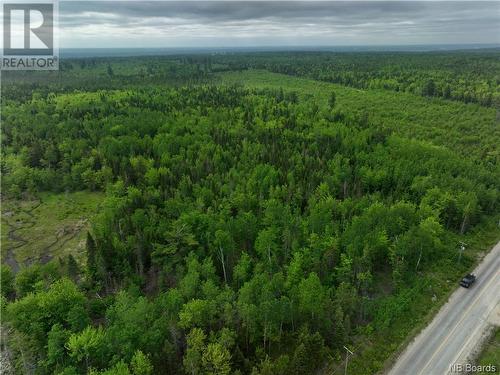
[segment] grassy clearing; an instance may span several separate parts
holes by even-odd
[[[45,263],[53,258],[62,257],[71,254],[77,259],[81,259],[83,254],[86,230],[89,225],[89,221],[97,212],[98,207],[104,196],[102,193],[88,192],[81,192],[54,194],[56,193],[39,193],[39,199],[33,200],[19,200],[7,199],[2,202],[2,218],[1,222],[2,242],[2,260],[16,270],[21,267],[37,262]]]
[[[435,144],[447,146],[457,152],[482,158],[500,158],[496,142],[500,137],[500,122],[496,115],[496,109],[482,107],[475,104],[468,104],[431,98],[426,98],[407,93],[375,89],[362,90],[325,82],[321,82],[309,79],[290,76],[258,70],[224,73],[217,75],[221,81],[228,84],[242,84],[248,87],[257,88],[281,88],[291,91],[296,91],[300,98],[313,97],[319,106],[326,106],[331,92],[335,91],[337,99],[337,108],[352,113],[367,113],[371,121],[378,124],[382,124],[402,136],[424,140],[431,141]]]
[[[477,361],[477,365],[485,366],[492,365],[496,367],[497,374],[500,370],[500,327],[497,327],[495,333],[488,342],[481,353]],[[487,372],[478,372],[478,374],[487,374]]]

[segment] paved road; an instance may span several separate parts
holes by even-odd
[[[463,363],[475,348],[482,335],[487,329],[493,314],[498,314],[500,303],[500,241],[483,260],[474,272],[478,278],[470,289],[458,287],[430,324],[426,327],[404,351],[388,375],[441,375],[450,373],[452,364]]]

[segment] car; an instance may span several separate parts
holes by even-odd
[[[467,274],[467,275],[463,277],[463,278],[460,282],[460,284],[462,287],[469,288],[475,281],[476,280],[476,276],[473,274]]]

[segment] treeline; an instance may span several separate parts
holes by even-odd
[[[264,69],[272,72],[315,79],[361,89],[384,89],[400,92],[406,92],[427,97],[436,97],[468,103],[476,103],[488,107],[500,107],[500,52],[496,49],[473,51],[421,52],[280,52],[212,54],[135,57],[93,57],[61,59],[59,72],[4,72],[3,80],[7,84],[16,83],[2,94],[9,99],[14,99],[22,93],[27,94],[34,91],[46,93],[55,92],[66,92],[84,87],[88,90],[108,89],[149,85],[178,85],[210,83],[214,73],[252,69]]]
[[[484,106],[500,106],[500,53],[497,49],[475,52],[465,51],[449,52],[407,53],[402,52],[394,53],[370,52],[340,53],[320,52],[272,53],[220,56],[213,57],[215,63],[219,63],[219,68],[213,68],[214,71],[253,69],[265,69],[272,72],[304,77],[340,84],[361,89],[385,89],[410,93],[430,97],[438,97],[470,103],[477,103]]]
[[[206,83],[210,81],[209,72],[208,58],[202,59],[189,56],[153,56],[149,57],[98,57],[64,58],[60,60],[59,71],[6,71],[2,73],[2,79],[5,87],[2,91],[2,101],[9,101],[23,102],[31,100],[33,94],[45,96],[52,94],[80,91],[83,87],[87,91],[91,91],[130,88],[139,88],[147,85],[166,86],[181,86]]]
[[[339,358],[343,346],[367,326],[379,335],[389,331],[393,320],[410,313],[408,305],[381,303],[379,274],[388,274],[393,296],[409,296],[419,281],[419,272],[441,259],[454,259],[455,251],[445,240],[452,233],[465,233],[486,216],[498,212],[500,177],[490,165],[474,163],[446,149],[392,135],[365,117],[337,110],[333,94],[326,109],[308,100],[300,101],[297,93],[210,85],[178,88],[144,88],[32,96],[28,102],[5,101],[2,110],[2,192],[15,196],[46,190],[104,189],[108,195],[87,237],[87,253],[84,267],[51,264],[24,269],[14,277],[2,267],[4,317],[15,330],[9,343],[19,373],[31,369],[42,374],[309,374],[322,367],[328,358]]]

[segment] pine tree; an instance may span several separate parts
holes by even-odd
[[[333,109],[335,107],[336,101],[336,93],[332,91],[329,98],[328,102],[330,109]]]
[[[67,271],[69,276],[75,281],[77,280],[79,275],[80,271],[79,267],[75,259],[72,254],[69,254],[67,260]]]
[[[93,280],[97,272],[96,257],[97,248],[96,245],[95,241],[90,233],[91,232],[87,232],[86,248],[87,258],[87,269],[91,280]]]

